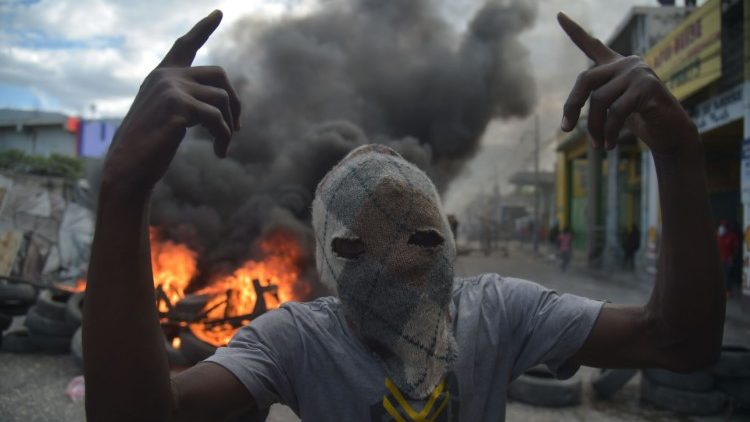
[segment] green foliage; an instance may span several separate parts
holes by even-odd
[[[28,155],[18,150],[9,150],[5,151],[0,151],[0,169],[10,170],[16,172],[40,175],[57,176],[74,179],[81,177],[84,167],[84,163],[82,159],[54,154],[47,156]]]

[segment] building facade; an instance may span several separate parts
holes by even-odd
[[[0,109],[0,151],[15,150],[20,151],[28,155],[47,156],[54,154],[70,157],[85,157],[94,158],[104,156],[121,121],[117,119],[84,119],[59,113],[28,110],[6,109]]]
[[[17,150],[29,155],[35,155],[48,156],[54,154],[73,157],[78,156],[78,132],[80,120],[74,117],[69,117],[60,113],[7,109],[1,109],[0,114],[0,150]]]
[[[612,267],[621,265],[624,258],[623,242],[630,231],[635,230],[639,239],[646,237],[646,230],[642,223],[643,184],[642,177],[644,145],[626,130],[618,141],[618,147],[606,153],[592,148],[592,144],[586,128],[586,120],[584,115],[570,134],[559,134],[558,153],[556,173],[557,187],[557,217],[563,227],[570,228],[573,234],[573,247],[578,255],[583,254],[591,267]],[[633,7],[606,43],[621,55],[643,55],[672,30],[691,13],[692,8],[665,6],[661,7]]]
[[[750,306],[750,52],[748,38],[750,23],[750,0],[708,0],[698,8],[682,9],[684,13],[667,32],[658,37],[642,35],[649,32],[646,18],[638,18],[639,13],[632,12],[607,44],[622,54],[640,54],[692,116],[700,134],[705,154],[708,187],[715,223],[723,222],[743,239],[743,246],[727,276],[731,284],[741,285],[742,300]],[[606,153],[591,150],[583,121],[576,130],[562,139],[558,149],[558,209],[567,210],[562,216],[576,230],[585,230],[585,238],[577,241],[579,249],[588,251],[591,266],[615,264],[617,260],[617,226],[640,221],[641,246],[637,261],[637,269],[644,274],[655,275],[661,236],[661,221],[656,173],[651,153],[645,145],[626,131],[622,134],[618,148]]]

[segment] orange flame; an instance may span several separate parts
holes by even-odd
[[[59,283],[55,283],[55,287],[60,290],[72,293],[77,293],[85,291],[87,283],[85,278],[80,278],[76,280],[74,285],[70,285]]]
[[[190,324],[189,328],[202,341],[217,346],[226,345],[238,329],[231,322],[210,323],[210,321],[242,316],[277,308],[286,301],[303,298],[309,294],[310,285],[299,282],[301,267],[301,247],[292,236],[282,232],[276,232],[266,237],[259,245],[262,260],[249,260],[231,274],[215,278],[209,285],[194,293],[212,296],[204,307],[202,321]],[[198,254],[186,245],[167,240],[161,239],[157,228],[150,226],[149,233],[153,279],[155,288],[161,288],[172,307],[183,299],[188,286],[198,273],[197,264]],[[263,292],[263,302],[265,306],[255,310],[258,299],[252,280],[257,280]],[[85,290],[87,280],[81,279],[69,290],[81,291]],[[170,310],[164,299],[157,301],[158,310],[165,313]],[[177,337],[172,340],[173,347],[180,348],[180,341]],[[240,322],[244,324],[260,314],[255,314]]]
[[[260,243],[260,249],[264,257],[261,261],[249,260],[231,274],[217,279],[209,286],[196,293],[215,295],[206,305],[204,309],[209,310],[206,315],[209,320],[220,319],[252,314],[258,301],[252,280],[257,280],[264,291],[263,296],[266,308],[259,311],[275,309],[282,303],[296,299],[306,294],[307,284],[299,284],[301,250],[296,241],[290,236],[283,233],[274,233]],[[218,346],[225,345],[237,330],[229,322],[209,327],[201,322],[190,326],[195,335],[205,342]]]
[[[166,240],[159,240],[158,235],[158,230],[150,226],[149,233],[151,248],[151,258],[154,286],[162,289],[169,301],[173,305],[183,298],[185,289],[197,273],[197,253],[192,250],[185,245]],[[160,312],[168,312],[168,306],[165,301],[159,301],[158,306]]]

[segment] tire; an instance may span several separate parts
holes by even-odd
[[[598,375],[594,379],[592,383],[594,389],[598,397],[605,399],[610,397],[622,388],[631,379],[639,372],[635,369],[601,369]]]
[[[686,374],[682,374],[660,369],[644,369],[643,372],[645,377],[649,378],[649,380],[658,385],[683,391],[700,392],[708,392],[714,389],[715,385],[714,377],[711,373],[703,371]]]
[[[55,354],[64,354],[70,352],[71,340],[71,336],[61,336],[41,334],[30,331],[29,336],[31,343],[37,346],[41,352]]]
[[[552,407],[573,406],[581,403],[582,384],[580,375],[577,374],[566,380],[557,380],[549,371],[541,370],[537,367],[531,369],[509,384],[508,391],[508,396],[517,401],[533,405]]]
[[[175,319],[185,321],[194,321],[203,309],[210,298],[210,296],[205,295],[189,294],[177,303],[169,312],[169,317]]]
[[[738,405],[750,409],[750,378],[721,378],[717,380],[717,388],[732,398]]]
[[[649,378],[644,376],[641,381],[641,398],[645,401],[657,406],[656,407],[687,415],[706,416],[718,414],[722,411],[727,400],[725,395],[719,391],[699,392],[679,390],[654,383]]]
[[[165,337],[165,345],[168,361],[171,366],[183,367],[190,366],[191,362],[185,357],[180,348],[174,348],[169,341]]]
[[[31,332],[35,334],[59,337],[66,337],[70,339],[80,324],[69,322],[62,320],[57,320],[48,318],[41,315],[37,312],[36,307],[32,307],[27,314],[24,324],[29,330]]]
[[[23,283],[12,283],[5,281],[0,281],[0,301],[9,300],[18,300],[26,302],[30,304],[35,302],[37,294],[36,289],[31,285]]]
[[[26,314],[31,304],[18,300],[0,300],[0,312],[12,316],[18,316]]]
[[[41,291],[37,299],[36,306],[36,310],[40,315],[51,319],[60,320],[64,319],[66,310],[66,304],[70,296],[70,293],[58,293],[48,289],[46,289]]]
[[[727,377],[731,378],[742,377],[750,377],[750,350],[746,347],[735,345],[723,345],[720,357],[712,372],[719,377]]]
[[[13,353],[34,353],[40,350],[38,346],[31,342],[29,332],[25,329],[18,330],[15,330],[5,334],[3,337],[2,346],[0,349],[4,352]]]
[[[71,356],[76,365],[81,369],[83,368],[83,360],[82,337],[82,329],[78,328],[74,334],[70,341],[70,350]]]
[[[25,314],[30,306],[36,301],[37,294],[36,290],[33,286],[26,284],[17,284],[0,281],[0,311],[8,315],[16,316]]]
[[[5,330],[11,325],[13,320],[12,316],[8,315],[4,313],[0,312],[0,332],[4,331]]]
[[[85,294],[84,292],[79,292],[71,295],[66,304],[65,316],[65,320],[72,323],[81,324],[82,320],[83,306]]]
[[[179,337],[181,341],[180,351],[190,364],[195,364],[211,356],[215,353],[216,349],[214,346],[204,342],[194,335],[190,329],[186,328],[180,332]]]

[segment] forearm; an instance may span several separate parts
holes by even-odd
[[[88,420],[166,420],[171,412],[172,400],[167,359],[155,304],[148,239],[148,194],[138,190],[116,187],[105,183],[100,194],[95,232],[88,276],[83,325],[85,362],[84,369],[87,385],[86,407]]]
[[[681,139],[681,148],[673,154],[666,155],[654,154],[658,183],[663,224],[658,273],[651,299],[646,308],[653,323],[658,346],[670,360],[688,367],[704,366],[714,359],[719,349],[723,331],[725,300],[722,277],[707,191],[703,150],[697,132],[687,131],[686,139]]]

